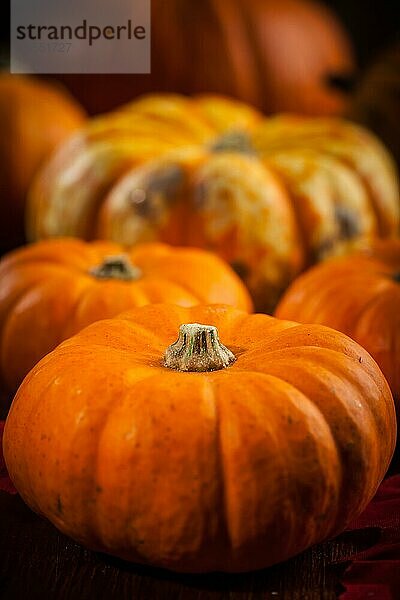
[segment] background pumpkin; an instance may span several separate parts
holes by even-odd
[[[62,75],[62,79],[93,113],[103,112],[144,93],[159,91],[189,94],[211,92],[229,95],[250,103],[267,112],[292,111],[308,114],[336,114],[344,111],[349,99],[348,83],[355,71],[353,54],[348,36],[332,11],[323,4],[308,0],[192,0],[152,0],[152,73],[147,75],[94,75],[89,78],[77,75]]]
[[[366,71],[360,80],[348,111],[349,117],[374,131],[391,151],[400,166],[400,128],[399,115],[400,79],[400,41],[394,44],[383,52]]]
[[[296,320],[305,323],[318,323],[330,326],[350,336],[365,348],[377,362],[385,375],[391,387],[395,400],[400,401],[400,239],[389,241],[377,241],[369,247],[352,256],[330,261],[315,267],[298,278],[291,286],[283,297],[275,312],[278,317]]]
[[[400,218],[398,182],[394,163],[380,142],[364,129],[340,120],[282,116],[266,119],[247,105],[212,96],[190,99],[180,96],[156,95],[142,98],[118,111],[91,121],[87,127],[60,149],[38,176],[31,191],[28,219],[29,237],[34,239],[71,234],[88,239],[100,237],[128,244],[157,240],[174,244],[199,246],[217,252],[240,273],[250,290],[259,310],[271,310],[288,283],[307,265],[337,251],[346,241],[377,235],[388,237],[398,234]]]
[[[93,324],[46,356],[28,375],[14,399],[4,430],[4,455],[11,478],[25,501],[37,512],[47,517],[61,530],[87,546],[132,560],[183,571],[241,571],[259,568],[287,559],[310,545],[341,531],[371,499],[389,464],[395,442],[396,424],[391,393],[382,373],[366,351],[344,335],[318,325],[300,325],[262,315],[251,315],[226,307],[184,308],[151,304],[112,319]]]
[[[42,242],[10,253],[0,263],[1,296],[0,307],[1,371],[3,380],[11,390],[15,390],[29,370],[46,354],[56,347],[60,342],[95,320],[111,317],[126,309],[152,302],[167,302],[190,306],[200,303],[227,303],[246,310],[251,309],[251,302],[247,292],[237,276],[218,257],[197,249],[172,248],[161,244],[141,245],[132,250],[108,242],[96,242],[88,244],[72,238]]]
[[[24,210],[27,191],[34,175],[56,146],[78,128],[82,126],[85,114],[82,108],[61,86],[33,78],[1,73],[0,78],[0,204],[1,208],[0,231],[0,254],[22,243],[24,239]]]

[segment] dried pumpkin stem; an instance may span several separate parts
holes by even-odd
[[[252,145],[250,137],[248,133],[243,131],[230,131],[217,138],[212,142],[210,147],[211,151],[215,153],[224,152],[254,155],[256,152]]]
[[[101,264],[90,269],[89,273],[93,276],[100,279],[117,279],[127,281],[138,280],[142,274],[139,268],[132,264],[128,256],[126,255],[116,255],[114,256],[106,256]]]
[[[164,365],[169,368],[180,371],[201,372],[214,371],[223,369],[231,365],[236,359],[233,353],[220,342],[217,328],[214,326],[195,323],[182,324],[179,329],[179,336],[177,341],[167,348],[164,357]]]

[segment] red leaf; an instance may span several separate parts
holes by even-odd
[[[372,600],[394,600],[399,597],[400,583],[400,475],[396,475],[383,482],[374,498],[361,515],[347,529],[352,530],[374,527],[380,529],[380,535],[377,543],[370,548],[351,557],[352,563],[346,570],[341,582],[347,590],[340,596],[341,600],[364,600],[368,598]]]

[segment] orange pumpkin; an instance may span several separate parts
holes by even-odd
[[[22,243],[24,236],[24,209],[27,190],[38,169],[58,144],[84,123],[84,112],[77,102],[59,86],[30,77],[5,74],[0,74],[0,196],[1,208],[0,231],[0,253]]]
[[[26,377],[13,402],[4,430],[4,456],[11,478],[26,503],[65,533],[89,547],[135,561],[181,571],[242,571],[260,568],[282,561],[315,543],[340,532],[368,503],[385,473],[395,446],[396,424],[393,401],[385,378],[367,352],[343,334],[319,325],[304,326],[262,315],[249,315],[229,307],[203,307],[185,308],[163,305],[149,305],[89,326],[45,357]]]
[[[330,326],[348,335],[364,347],[376,360],[390,384],[395,400],[400,401],[400,240],[377,241],[369,247],[352,256],[330,261],[311,269],[296,280],[288,290],[277,307],[276,315],[281,318],[291,319],[305,323],[318,323]]]
[[[15,390],[29,370],[46,354],[68,337],[94,321],[111,317],[126,309],[154,302],[169,302],[184,306],[190,306],[201,303],[227,303],[246,310],[252,309],[248,293],[234,272],[217,257],[201,250],[173,248],[160,244],[141,245],[132,250],[128,250],[119,245],[106,242],[85,243],[75,239],[62,239],[38,243],[11,253],[0,262],[1,295],[0,300],[1,370],[3,380],[11,390]]]
[[[27,223],[30,239],[69,235],[87,238],[106,238],[128,245],[157,240],[172,244],[196,246],[215,251],[235,268],[249,288],[259,310],[271,310],[283,290],[305,266],[335,252],[343,243],[377,234],[387,238],[399,233],[400,203],[396,170],[391,158],[378,140],[361,128],[340,120],[284,116],[267,119],[248,106],[222,98],[208,96],[191,99],[180,96],[155,95],[140,99],[116,112],[89,122],[87,127],[59,150],[38,176],[31,191]]]
[[[354,59],[349,37],[332,11],[321,3],[308,0],[195,0],[152,0],[152,72],[148,75],[92,75],[89,83],[85,77],[77,75],[63,75],[62,80],[70,87],[92,112],[97,113],[112,109],[138,95],[156,90],[189,94],[209,92],[225,94],[253,104],[266,112],[287,111],[319,115],[342,113],[350,97],[348,83],[355,70]]]

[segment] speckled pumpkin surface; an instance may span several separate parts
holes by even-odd
[[[175,244],[200,246],[214,251],[231,263],[247,284],[259,309],[271,309],[282,291],[304,266],[335,252],[338,247],[350,240],[376,235],[391,237],[399,232],[400,210],[397,178],[393,161],[380,142],[364,129],[339,119],[280,116],[267,119],[246,105],[214,96],[190,98],[171,95],[155,95],[142,98],[116,112],[96,119],[58,151],[38,177],[31,191],[28,218],[28,232],[31,239],[70,235],[86,238],[102,237],[126,244],[157,240]]]
[[[91,325],[47,355],[26,377],[12,404],[4,432],[4,454],[9,474],[26,503],[70,536],[88,546],[134,561],[181,571],[242,571],[264,567],[284,560],[315,543],[340,532],[368,503],[385,473],[395,445],[396,427],[393,401],[386,380],[368,353],[344,335],[320,325],[302,325],[262,315],[252,315],[227,307],[184,308],[162,305],[149,305]]]
[[[109,318],[132,307],[158,302],[189,306],[204,303],[224,303],[245,310],[252,310],[250,296],[237,275],[217,256],[197,248],[178,248],[159,243],[141,244],[132,249],[108,241],[87,243],[73,237],[39,242],[10,253],[0,261],[1,292],[0,297],[0,382],[14,392],[28,371],[46,354],[52,350],[61,342],[96,320]]]

